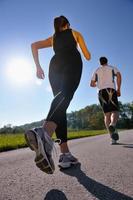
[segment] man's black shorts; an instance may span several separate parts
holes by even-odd
[[[116,90],[111,88],[106,88],[108,89],[103,89],[99,91],[98,95],[99,101],[104,113],[115,111],[119,111],[119,106],[118,101],[117,94]]]

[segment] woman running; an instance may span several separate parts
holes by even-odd
[[[35,161],[37,166],[43,171],[47,173],[53,173],[55,168],[54,163],[52,156],[53,142],[51,138],[54,132],[55,132],[59,142],[61,154],[59,158],[59,166],[62,168],[67,168],[73,165],[78,163],[78,159],[73,156],[70,151],[68,147],[67,140],[67,118],[66,111],[80,82],[82,71],[82,61],[81,56],[77,48],[78,44],[84,56],[88,60],[90,60],[91,56],[87,48],[82,35],[78,32],[70,28],[70,24],[67,18],[63,16],[59,16],[54,19],[54,27],[55,31],[54,35],[45,40],[39,41],[32,44],[32,51],[34,60],[36,65],[37,75],[38,79],[44,79],[45,75],[43,70],[39,62],[38,50],[43,48],[52,47],[55,53],[50,62],[49,71],[49,79],[52,89],[54,97],[50,108],[47,116],[42,127],[37,128],[27,131],[25,135],[26,141],[30,148],[36,152],[36,156]]]

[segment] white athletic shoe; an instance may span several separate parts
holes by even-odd
[[[54,162],[52,158],[52,152],[54,144],[54,143],[50,137],[44,130],[42,127],[38,127],[40,128],[35,128],[27,131],[25,134],[25,138],[27,143],[31,150],[35,151],[36,153],[35,162],[37,167],[41,170],[49,174],[53,174],[53,173],[55,169]]]
[[[111,141],[112,146],[113,145],[117,144],[117,141],[113,139]]]
[[[67,168],[72,167],[70,166],[75,165],[79,163],[77,158],[75,157],[70,153],[69,154],[67,153],[65,154],[61,154],[59,158],[59,162],[58,166],[64,169]]]

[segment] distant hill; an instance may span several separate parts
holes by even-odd
[[[103,129],[105,128],[104,121],[103,113],[101,108],[100,105],[94,104],[90,105],[85,107],[86,108],[81,109],[78,111],[74,111],[70,113],[67,113],[67,124],[68,130],[98,130]],[[117,126],[117,128],[124,129],[129,129],[133,128],[133,102],[129,103],[125,103],[123,104],[120,102],[119,101],[120,113],[119,120]],[[8,133],[24,133],[26,130],[42,126],[44,122],[44,120],[34,122],[25,124],[20,126],[14,126],[13,128],[11,124],[5,125],[2,129],[1,127],[0,132],[1,134]]]
[[[29,123],[19,126],[14,127],[17,128],[17,127],[21,128],[25,130],[32,129],[33,128],[42,126],[42,125],[44,122],[44,120],[39,120],[41,121],[38,121],[30,123]]]
[[[24,133],[26,130],[31,129],[37,127],[39,127],[43,125],[44,120],[40,120],[40,121],[29,123],[23,125],[17,126],[13,126],[12,128],[11,124],[6,125],[2,128],[0,130],[0,134],[11,133],[15,133],[13,134],[18,133]]]

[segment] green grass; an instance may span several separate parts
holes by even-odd
[[[105,130],[87,130],[89,131],[82,130],[84,131],[80,131],[70,132],[68,134],[68,139],[74,139],[78,138],[87,137],[99,135],[107,133],[107,131]]]
[[[24,134],[1,134],[0,137],[0,152],[16,149],[20,148],[27,147],[27,146],[26,142],[24,138]],[[83,137],[87,137],[92,136],[104,134],[108,131],[105,130],[92,130],[87,131],[76,131],[70,132],[69,131],[68,136],[69,141],[70,139],[74,139]],[[53,138],[56,138],[54,134]]]
[[[23,134],[3,134],[1,135],[0,136],[0,152],[5,151],[16,149],[20,148],[25,147],[27,146],[25,141],[24,136]]]

